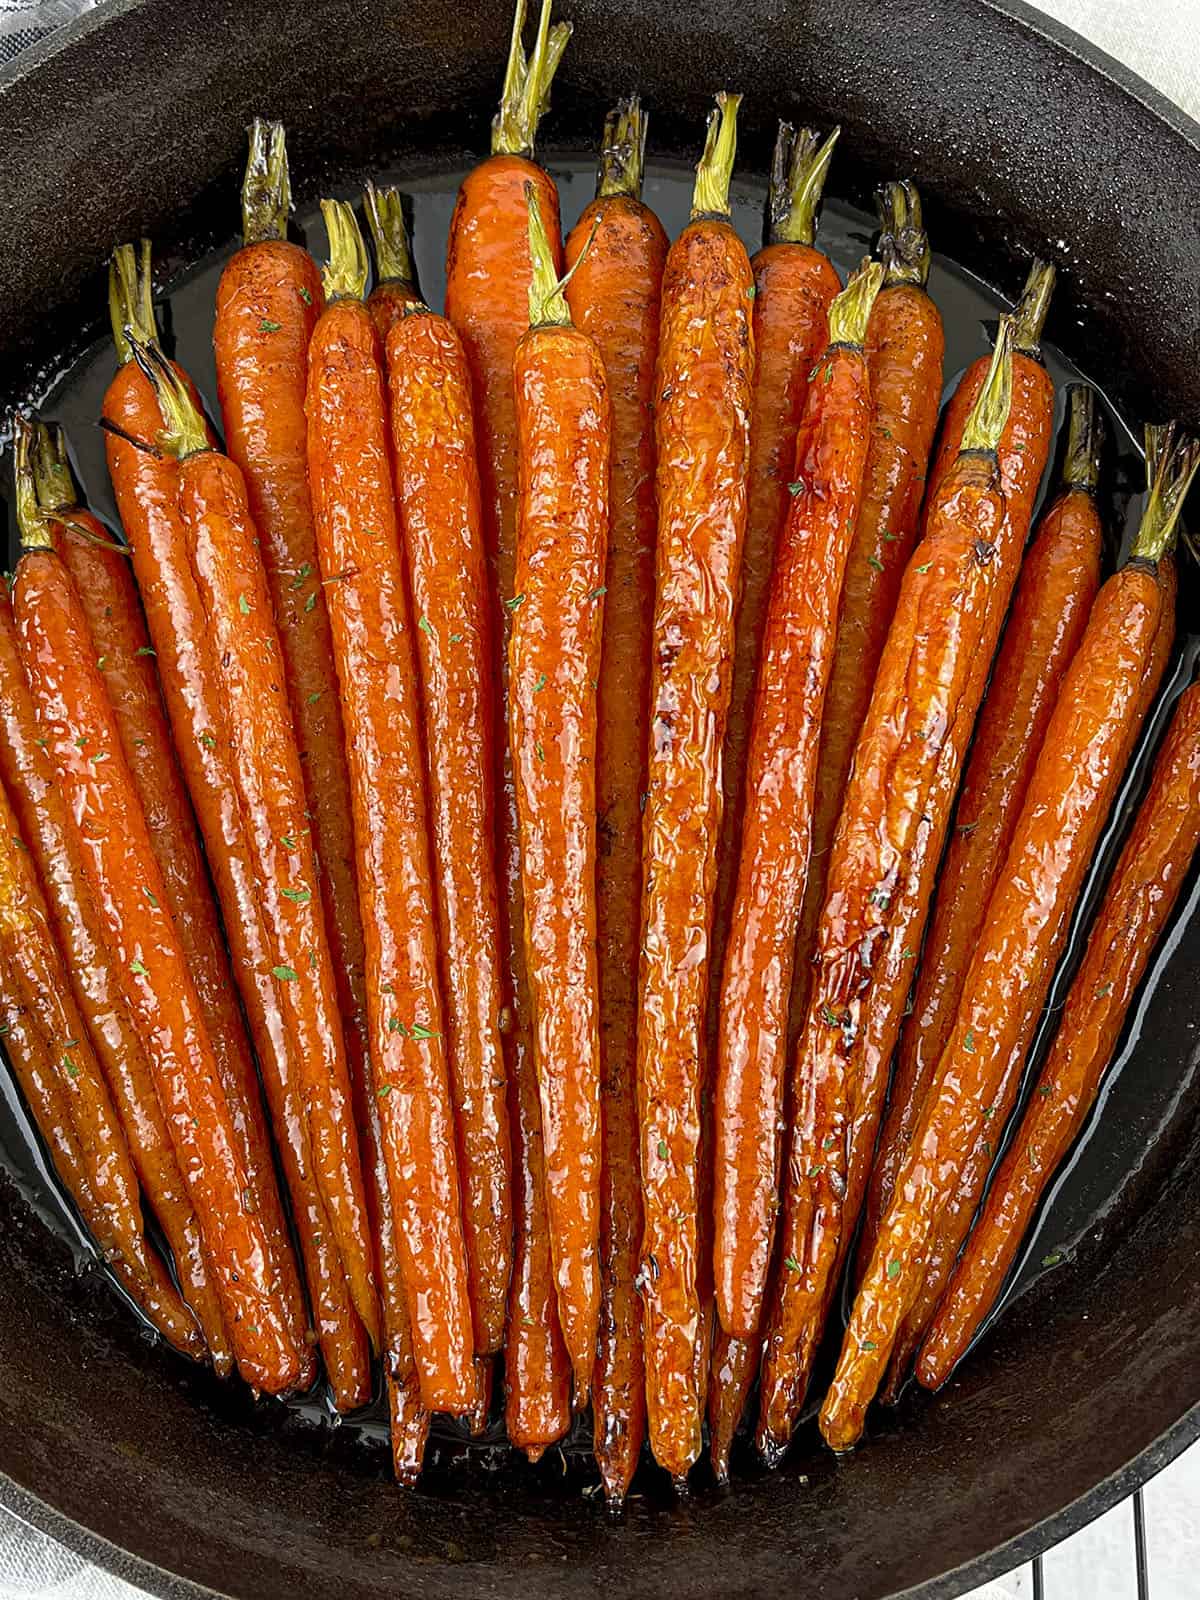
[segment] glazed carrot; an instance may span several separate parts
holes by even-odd
[[[375,1090],[422,1398],[428,1410],[468,1413],[476,1397],[472,1322],[436,945],[435,908],[421,751],[419,689],[391,475],[384,380],[376,330],[362,300],[367,272],[365,250],[349,205],[324,202],[332,258],[325,274],[327,305],[310,345],[307,411],[309,468],[321,569],[327,590],[351,775],[358,888],[366,938],[368,1019]]]
[[[913,1088],[897,1072],[891,1085],[888,1120],[875,1146],[888,1070],[908,998],[961,773],[1019,567],[1052,437],[1055,388],[1037,353],[1054,279],[1053,269],[1035,261],[1013,318],[1013,403],[998,453],[1009,517],[1001,547],[1006,574],[988,619],[986,644],[979,654],[970,690],[943,752],[925,813],[929,817],[897,897],[895,915],[863,1035],[858,1074],[859,1090],[851,1136],[852,1155],[847,1215],[857,1216],[866,1189],[865,1213],[856,1267],[863,1272],[881,1216],[889,1202]],[[978,393],[983,357],[967,370],[949,407],[943,429],[939,464],[952,438],[961,440],[964,393]],[[935,464],[929,492],[934,495],[944,473]]]
[[[266,1228],[256,1209],[194,983],[165,898],[165,889],[81,608],[68,571],[41,531],[30,535],[14,581],[14,604],[22,659],[57,780],[82,849],[87,877],[128,1008],[143,1041],[154,1041],[149,1056],[159,1100],[201,1229],[239,1369],[249,1384],[277,1393],[294,1387],[303,1363],[275,1272]]]
[[[853,1446],[904,1319],[920,1287],[921,1270],[931,1236],[984,1126],[1027,1010],[1042,1004],[1053,974],[1053,952],[1075,903],[1117,785],[1143,700],[1140,689],[1153,653],[1163,602],[1156,567],[1173,534],[1180,505],[1200,461],[1200,444],[1182,443],[1164,452],[1130,560],[1102,587],[1059,694],[960,997],[954,1025],[926,1095],[919,1121],[855,1303],[835,1377],[820,1414],[823,1435],[836,1450]]]
[[[502,1346],[512,1255],[511,1153],[500,1028],[502,959],[494,852],[495,827],[491,631],[469,373],[458,336],[449,322],[416,302],[392,324],[386,347],[396,491],[404,559],[418,631],[416,639],[437,899],[439,948],[458,1141],[458,1161],[477,1353],[491,1353]],[[397,252],[398,206],[383,214],[375,207],[376,251],[384,263]]]
[[[825,699],[812,826],[811,861],[797,941],[792,1010],[798,1024],[802,1020],[811,972],[810,960],[823,901],[826,866],[853,755],[909,557],[918,536],[925,478],[941,403],[944,336],[940,311],[926,290],[931,255],[916,188],[907,180],[886,185],[879,193],[881,233],[877,249],[885,268],[884,284],[872,310],[866,346],[873,412],[861,507],[843,583],[834,658]]]
[[[720,959],[725,950],[737,884],[741,812],[757,678],[776,548],[789,513],[796,442],[811,377],[828,342],[828,308],[841,287],[835,267],[814,243],[823,188],[840,130],[836,129],[822,142],[817,131],[781,122],[773,154],[768,193],[766,239],[751,261],[754,276],[753,329],[755,368],[751,407],[747,516],[735,636],[735,653],[722,770],[725,809],[718,858],[712,946]],[[714,984],[710,1002],[714,1034],[720,989]]]
[[[0,770],[37,872],[63,955],[73,997],[111,1094],[138,1178],[174,1255],[184,1292],[208,1343],[216,1370],[224,1377],[231,1368],[232,1358],[217,1296],[204,1256],[198,1225],[157,1099],[151,1071],[119,987],[87,881],[82,854],[57,789],[18,652],[15,624],[6,588],[0,595]],[[32,535],[41,524],[35,489],[40,444],[47,442],[44,428],[14,417],[14,464],[19,528]],[[70,532],[51,522],[51,533],[62,543],[84,539],[82,526]],[[93,538],[110,540],[98,523]],[[114,561],[125,562],[124,555],[104,550]]]
[[[620,1506],[629,1488],[646,1434],[641,1302],[635,1286],[642,1224],[636,1100],[636,1007],[642,869],[640,804],[646,761],[656,525],[652,410],[663,268],[669,243],[655,214],[640,200],[647,120],[635,96],[606,118],[596,196],[566,240],[567,300],[575,324],[597,341],[610,379],[612,434],[609,485],[610,522],[599,687],[597,767],[597,892],[602,1120],[600,1253],[601,1293],[600,1333],[593,1379],[594,1446],[609,1505]]]
[[[808,861],[817,751],[846,557],[857,518],[870,433],[871,401],[865,350],[867,323],[884,270],[868,263],[828,309],[829,342],[810,385],[796,438],[791,502],[774,561],[751,728],[737,885],[721,983],[715,1092],[714,1261],[718,1314],[725,1333],[749,1340],[757,1331],[772,1249],[777,1191],[788,1011],[796,930]]]
[[[734,617],[746,512],[753,341],[751,318],[753,282],[748,256],[729,223],[728,193],[736,142],[737,96],[722,94],[712,115],[697,177],[691,222],[671,248],[665,270],[656,386],[657,494],[659,515],[650,737],[643,838],[644,876],[638,1027],[638,1101],[644,1221],[639,1280],[642,1291],[649,1432],[656,1460],[679,1480],[699,1454],[701,1429],[700,1368],[710,1359],[701,1339],[709,1308],[698,1283],[700,1099],[711,924],[722,803],[720,763],[729,699]]]
[[[0,951],[0,1031],[9,1063],[45,1145],[58,1178],[67,1191],[121,1286],[161,1335],[179,1352],[201,1360],[205,1354],[203,1341],[190,1312],[176,1292],[164,1268],[153,1255],[147,1257],[150,1270],[148,1278],[133,1269],[109,1233],[107,1213],[94,1197],[94,1160],[98,1152],[85,1146],[76,1133],[61,1083],[64,1069],[42,1038],[7,955]]]
[[[958,458],[930,509],[927,531],[909,564],[859,740],[830,860],[809,1009],[793,1062],[793,1113],[778,1275],[767,1335],[758,1438],[766,1459],[776,1462],[788,1442],[807,1384],[812,1355],[830,1299],[839,1252],[848,1165],[847,1133],[853,1106],[852,1053],[869,1001],[874,967],[886,942],[892,903],[920,829],[940,754],[971,680],[996,587],[1005,576],[1006,501],[996,451],[1011,405],[1011,326],[1006,319]]]
[[[381,344],[385,349],[390,331],[410,308],[422,308],[424,303],[418,290],[400,192],[394,187],[380,189],[368,180],[364,193],[364,209],[371,233],[376,265],[376,282],[366,303],[377,328]]]
[[[725,1485],[729,1480],[729,1461],[733,1438],[745,1412],[751,1387],[757,1373],[762,1342],[757,1335],[745,1340],[731,1336],[718,1326],[714,1337],[707,1409],[710,1437],[710,1458],[718,1484]]]
[[[285,1033],[257,909],[254,870],[246,852],[229,762],[221,671],[207,642],[178,503],[178,466],[129,442],[151,442],[162,424],[153,389],[133,361],[126,326],[148,341],[156,335],[151,297],[149,244],[143,240],[139,261],[130,245],[119,248],[110,266],[110,308],[120,368],[103,398],[108,466],[127,539],[177,754],[204,841],[243,1002],[268,1090],[279,1063]],[[308,1315],[278,1193],[254,1066],[226,974],[219,927],[206,902],[203,864],[161,726],[150,703],[121,699],[117,718],[123,746],[149,824],[171,914],[197,985],[247,1177],[270,1241],[273,1269],[288,1307],[293,1340],[304,1347]],[[299,1383],[306,1388],[316,1369],[307,1350]],[[281,1147],[289,1131],[275,1119]]]
[[[515,608],[509,638],[509,734],[519,822],[526,959],[534,1024],[534,1054],[541,1104],[547,1209],[560,1324],[573,1369],[575,1406],[581,1410],[589,1395],[599,1319],[600,1087],[595,879],[596,857],[595,749],[607,534],[611,410],[603,361],[596,343],[572,324],[532,183],[527,190],[530,253],[533,261],[528,330],[516,349],[514,372],[519,496]]]
[[[917,1375],[924,1386],[936,1389],[946,1380],[994,1304],[1046,1188],[1089,1115],[1134,997],[1178,897],[1189,865],[1200,842],[1200,687],[1193,683],[1180,698],[1143,801],[1093,925],[1083,962],[1068,994],[1055,1040],[1016,1136],[997,1173],[986,1202],[921,1349]]]

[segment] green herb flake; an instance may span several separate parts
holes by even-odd
[[[394,995],[394,986],[389,983],[380,986],[382,994]]]
[[[139,976],[148,976],[148,970],[143,963],[138,958],[130,963],[130,972]]]
[[[294,591],[301,589],[312,573],[313,569],[310,563],[304,562],[298,569],[291,583],[291,589]]]
[[[285,835],[280,837],[280,842],[283,847],[289,851],[295,851],[297,847],[294,837]]]
[[[427,616],[423,615],[418,619],[418,627],[428,636],[436,638],[436,633],[434,628]]]
[[[533,686],[533,693],[536,694],[541,692],[547,684],[547,677],[543,670],[538,676]]]
[[[1064,1252],[1060,1250],[1055,1250],[1043,1257],[1041,1264],[1044,1268],[1052,1268],[1062,1263],[1065,1258]]]
[[[807,1175],[810,1179],[818,1177],[824,1170],[824,1164],[814,1164],[809,1169]]]
[[[157,909],[159,906],[159,901],[152,891],[147,887],[143,885],[143,892],[147,900],[151,906]]]
[[[824,1021],[831,1026],[840,1026],[840,1020],[836,1012],[827,1004],[822,1004],[822,1016]]]
[[[905,947],[901,953],[901,960],[907,960],[914,959],[916,952],[910,947]]]
[[[893,1281],[899,1278],[902,1269],[901,1262],[897,1259],[893,1259],[888,1262],[886,1270],[888,1280]]]
[[[1112,993],[1113,985],[1111,981],[1098,986],[1095,991],[1095,998],[1104,998]]]
[[[668,1147],[666,1141],[659,1139],[657,1146],[657,1155],[660,1160],[666,1161],[668,1157]]]
[[[97,657],[96,665],[99,670],[103,671],[106,665],[107,659],[107,655],[103,654]]]
[[[69,1077],[74,1080],[80,1076],[80,1067],[70,1059],[70,1057],[64,1054],[62,1058],[63,1065]]]
[[[81,749],[85,747],[88,741],[87,736],[81,735],[74,740],[75,747]]]
[[[795,1272],[799,1272],[802,1270],[799,1262],[793,1256],[789,1255],[784,1258],[783,1264],[788,1271]]]
[[[40,737],[35,740],[37,746],[42,749],[46,749],[48,746],[48,742],[44,737]]]
[[[544,764],[546,758],[544,748],[539,740],[535,745],[535,753],[538,761]]]
[[[249,615],[251,611],[251,607],[244,593],[238,596],[238,604],[239,610],[242,615]]]
[[[309,903],[312,897],[310,889],[304,888],[290,889],[285,887],[282,891],[283,896],[297,904],[301,905]]]
[[[923,574],[929,572],[932,563],[926,563],[916,567],[915,570],[919,573]]]
[[[289,966],[281,965],[277,965],[272,968],[273,977],[281,981],[293,981],[297,980],[298,976],[297,972]]]
[[[875,570],[882,573],[885,569],[883,564],[876,556],[872,555],[868,557],[868,564]]]
[[[972,1054],[976,1053],[975,1036],[973,1029],[968,1028],[964,1036],[963,1047],[966,1052]]]
[[[971,834],[978,828],[979,824],[978,820],[972,823],[959,825],[956,830],[960,835],[967,836]]]
[[[830,1136],[825,1139],[822,1144],[822,1150],[826,1153],[835,1148],[837,1141],[836,1136]]]
[[[440,1036],[440,1030],[431,1030],[419,1023],[413,1023],[411,1030],[411,1035],[414,1040],[426,1040]]]
[[[510,612],[514,612],[519,609],[526,599],[526,595],[522,592],[512,597],[504,602],[505,608]]]
[[[876,1350],[877,1346],[875,1342],[870,1340],[864,1340],[860,1342],[860,1349],[867,1352],[871,1352]]]
[[[270,333],[277,332],[281,330],[282,325],[265,317],[260,319],[259,326],[261,331]]]
[[[216,748],[216,740],[211,733],[206,731],[200,735],[200,742],[209,750]]]
[[[984,1108],[982,1114],[984,1121],[988,1120],[994,1116],[996,1107],[993,1105]]]
[[[881,535],[883,542],[896,542],[898,537],[894,534],[889,532],[885,532]]]
[[[404,1026],[400,1019],[395,1017],[388,1018],[388,1031],[391,1033],[402,1031]]]
[[[385,1083],[379,1086],[376,1092],[377,1098],[382,1099],[386,1098],[392,1091],[393,1085]]]
[[[305,304],[311,306],[313,303],[313,298],[309,289],[305,286],[300,286],[299,293],[301,298]]]
[[[306,614],[311,612],[315,607],[317,600],[317,591],[315,590],[308,595],[303,609]]]
[[[98,765],[108,759],[108,753],[102,750],[93,754],[89,759],[93,765]]]
[[[454,632],[449,635],[449,642],[452,644],[458,644],[462,642],[464,635],[459,632]]]
[[[1044,1098],[1049,1098],[1053,1092],[1052,1086],[1048,1084],[1038,1085],[1038,1094]]]
[[[323,691],[317,690],[309,693],[307,697],[307,704],[314,705],[318,703],[322,697]]]
[[[607,592],[607,586],[603,585],[590,591],[588,598],[590,600],[596,600],[605,596]]]
[[[787,491],[791,497],[795,497],[804,492],[806,486],[804,480],[796,480],[787,484]]]
[[[135,653],[137,656],[148,657],[156,657],[156,652],[150,645],[145,645],[138,648]]]

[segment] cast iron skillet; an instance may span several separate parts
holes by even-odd
[[[845,1466],[814,1450],[781,1472],[675,1508],[641,1501],[615,1529],[595,1509],[522,1478],[407,1497],[350,1462],[340,1442],[293,1430],[140,1342],[120,1310],[82,1288],[25,1208],[0,1195],[0,1503],[156,1595],[194,1598],[204,1586],[248,1600],[413,1595],[766,1595],[950,1597],[1042,1549],[1113,1504],[1200,1434],[1200,1375],[1192,1325],[1200,1244],[1200,1130],[1194,1119],[1146,1171],[1119,1251],[1021,1299],[943,1397],[912,1403]],[[1140,83],[1012,0],[691,0],[683,7],[638,0],[570,0],[575,28],[545,139],[554,148],[587,146],[614,95],[638,88],[653,108],[656,148],[690,154],[713,87],[745,88],[743,161],[761,170],[778,114],[844,126],[839,189],[860,198],[872,178],[904,169],[920,179],[939,243],[1014,293],[1029,251],[1051,255],[1063,273],[1051,333],[1134,416],[1200,418],[1200,130]],[[353,179],[380,165],[462,163],[481,147],[506,44],[509,5],[417,0],[115,0],[26,61],[0,87],[0,398],[21,394],[48,355],[98,335],[99,271],[113,242],[148,231],[179,263],[228,233],[229,202],[252,113],[283,117],[305,199],[327,178]],[[1194,930],[1173,954],[1136,1057],[1187,1080],[1200,1012],[1200,938]]]

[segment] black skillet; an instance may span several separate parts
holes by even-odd
[[[1192,1327],[1200,1252],[1200,1126],[1188,1094],[1200,1021],[1200,939],[1193,920],[1165,964],[1124,1080],[1133,1106],[1141,1071],[1181,1086],[1176,1115],[1131,1185],[1120,1229],[1017,1301],[945,1394],[880,1420],[869,1446],[840,1466],[803,1443],[787,1468],[675,1506],[651,1492],[614,1528],[588,1503],[526,1472],[441,1471],[430,1492],[401,1498],[346,1437],[304,1428],[215,1385],[142,1342],[112,1298],[75,1278],[68,1259],[5,1184],[0,1190],[0,1502],[154,1595],[198,1597],[203,1586],[247,1600],[473,1595],[766,1595],[951,1597],[1041,1550],[1113,1504],[1200,1434],[1200,1362]],[[631,0],[570,0],[575,27],[545,137],[552,149],[585,149],[614,96],[638,88],[653,109],[656,148],[689,155],[713,87],[744,88],[743,166],[762,169],[777,114],[844,126],[836,189],[860,200],[876,178],[905,170],[921,181],[935,237],[956,260],[1013,294],[1031,251],[1051,256],[1062,271],[1050,336],[1133,416],[1200,418],[1200,130],[1141,83],[1013,0],[693,0],[684,7]],[[23,61],[0,85],[0,399],[21,397],[99,331],[99,270],[112,243],[147,230],[172,268],[226,239],[245,123],[257,112],[285,119],[301,199],[379,167],[462,167],[480,151],[506,45],[508,5],[418,0],[114,0]]]

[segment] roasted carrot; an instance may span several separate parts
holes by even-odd
[[[860,1435],[867,1406],[879,1383],[906,1314],[919,1291],[929,1240],[983,1129],[1028,1010],[1042,1005],[1053,974],[1053,955],[1075,903],[1128,754],[1130,738],[1143,706],[1142,683],[1151,660],[1163,602],[1156,566],[1172,538],[1180,505],[1200,461],[1200,444],[1179,443],[1164,452],[1131,557],[1101,589],[1060,691],[963,987],[951,1033],[930,1083],[919,1120],[855,1302],[834,1381],[821,1410],[821,1432],[834,1449],[850,1448]]]
[[[848,1162],[847,1134],[853,1107],[852,1055],[869,1000],[874,968],[886,942],[893,900],[918,834],[939,757],[969,685],[997,584],[1005,580],[1006,501],[996,451],[1008,417],[1011,398],[1011,327],[1006,319],[958,457],[930,510],[926,533],[909,564],[859,740],[830,857],[810,1004],[793,1062],[792,1120],[778,1276],[767,1335],[758,1435],[761,1452],[773,1463],[785,1448],[804,1397],[814,1348],[830,1301],[843,1228]]]
[[[364,209],[371,233],[376,265],[375,285],[367,301],[382,345],[385,349],[391,328],[410,308],[422,308],[424,303],[417,288],[401,194],[395,187],[380,189],[370,180],[364,189]]]
[[[926,474],[941,402],[944,342],[941,314],[926,288],[931,257],[917,190],[908,180],[887,184],[879,193],[881,229],[877,252],[885,267],[884,284],[872,310],[866,345],[873,413],[861,508],[846,566],[834,657],[825,699],[812,827],[811,862],[798,934],[792,1012],[798,1023],[802,1020],[811,972],[810,960],[823,901],[826,866],[853,755],[909,557],[918,536]]]
[[[307,410],[309,473],[320,561],[330,612],[350,767],[358,889],[366,938],[369,1039],[388,1179],[421,1389],[425,1408],[466,1414],[475,1400],[474,1343],[436,942],[435,907],[421,750],[419,688],[392,482],[384,377],[376,329],[362,300],[367,272],[365,248],[349,205],[323,203],[332,256],[325,275],[327,306],[310,344]]]
[[[126,327],[147,341],[155,337],[148,243],[143,240],[139,259],[130,245],[117,249],[110,267],[110,309],[120,368],[105,394],[103,408],[108,466],[132,560],[179,762],[204,840],[241,994],[268,1090],[279,1065],[285,1031],[257,909],[254,869],[246,851],[230,768],[221,670],[207,642],[178,503],[178,467],[165,456],[137,447],[152,442],[162,423],[153,389],[133,360]],[[247,1176],[270,1241],[273,1268],[288,1306],[293,1339],[301,1347],[306,1339],[307,1313],[279,1196],[253,1061],[245,1045],[235,996],[230,992],[216,919],[204,907],[204,870],[160,725],[146,706],[123,700],[122,744],[149,823],[170,910],[196,983]],[[316,1366],[307,1352],[299,1384],[310,1383]],[[275,1119],[281,1146],[289,1131]]]
[[[635,96],[606,118],[596,195],[566,239],[567,299],[574,322],[598,343],[609,376],[612,416],[609,492],[610,520],[599,688],[597,762],[597,890],[602,1117],[600,1253],[601,1289],[600,1333],[593,1379],[594,1447],[610,1506],[619,1506],[629,1489],[646,1431],[641,1301],[635,1287],[642,1224],[636,1100],[636,1025],[639,930],[642,877],[640,800],[646,766],[656,523],[654,480],[653,392],[666,235],[654,212],[641,199],[647,119]]]
[[[611,407],[602,356],[595,342],[572,323],[532,183],[527,189],[529,245],[533,263],[528,328],[514,355],[519,501],[515,609],[509,637],[509,733],[518,811],[526,958],[534,1025],[534,1056],[540,1095],[548,1220],[560,1323],[574,1373],[574,1405],[581,1410],[589,1396],[599,1321],[600,1078],[597,957],[595,752],[607,537]]]
[[[149,1255],[149,1278],[133,1268],[112,1239],[104,1207],[97,1202],[93,1185],[98,1180],[94,1166],[105,1159],[98,1147],[85,1145],[75,1131],[61,1079],[68,1066],[44,1041],[7,956],[0,948],[0,1031],[8,1060],[58,1176],[119,1283],[164,1339],[180,1352],[200,1360],[204,1354],[204,1342],[190,1312],[176,1292],[163,1265]]]
[[[860,1276],[870,1254],[875,1232],[890,1198],[899,1149],[897,1129],[912,1089],[896,1074],[891,1085],[888,1122],[875,1147],[887,1075],[912,982],[960,778],[1030,526],[1034,504],[1049,455],[1053,426],[1054,386],[1037,352],[1054,280],[1053,268],[1035,261],[1013,316],[1013,402],[998,454],[1009,519],[1000,546],[1006,574],[988,618],[986,641],[978,656],[969,693],[942,752],[926,811],[927,821],[895,902],[895,914],[863,1034],[851,1144],[848,1216],[858,1214],[866,1189],[865,1212],[856,1265]],[[978,393],[983,357],[967,370],[946,413],[938,461],[930,477],[930,495],[935,494],[943,474],[943,459],[953,439],[961,439],[964,412],[960,394]]]
[[[700,1369],[710,1358],[700,1336],[708,1321],[698,1282],[702,1068],[717,847],[722,813],[721,760],[729,701],[734,620],[747,502],[750,408],[754,355],[751,313],[754,283],[748,256],[727,219],[739,96],[721,94],[698,168],[691,222],[672,246],[665,268],[656,391],[658,538],[650,734],[643,840],[644,877],[638,1027],[638,1102],[644,1221],[639,1277],[642,1292],[649,1433],[656,1459],[679,1481],[699,1454],[701,1431]]]
[[[763,636],[749,745],[737,885],[721,983],[714,1110],[716,1130],[713,1203],[715,1226],[714,1263],[718,1314],[725,1333],[748,1340],[757,1332],[771,1256],[777,1200],[788,1014],[795,937],[808,862],[817,751],[846,558],[858,515],[870,433],[871,401],[865,346],[868,320],[884,269],[867,263],[828,309],[829,341],[805,400],[795,444],[791,503],[777,549]]]
[[[1093,925],[1084,958],[1068,995],[1055,1039],[1015,1138],[996,1175],[988,1197],[923,1344],[917,1370],[921,1384],[936,1389],[946,1380],[996,1301],[1041,1198],[1090,1113],[1131,1004],[1175,903],[1200,840],[1200,686],[1193,684],[1180,697],[1147,790]]]
[[[731,1446],[737,1429],[744,1415],[761,1354],[761,1339],[756,1335],[749,1339],[735,1338],[718,1326],[714,1336],[707,1408],[710,1438],[710,1459],[718,1484],[728,1484]]]
[[[491,632],[470,380],[460,340],[451,323],[417,302],[394,321],[386,345],[395,481],[404,560],[418,631],[416,639],[437,898],[440,961],[458,1139],[458,1161],[477,1353],[486,1354],[501,1348],[512,1259],[511,1152],[500,1027],[502,958],[494,851],[495,826]],[[377,257],[385,262],[396,250],[397,207],[375,217]]]
[[[150,1060],[158,1097],[202,1232],[240,1372],[250,1384],[274,1393],[292,1388],[300,1375],[303,1358],[278,1281],[266,1228],[256,1208],[195,985],[166,900],[165,889],[80,604],[67,569],[41,530],[29,535],[14,581],[14,604],[22,659],[57,780],[81,846],[86,873],[126,1002]]]

